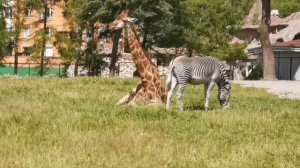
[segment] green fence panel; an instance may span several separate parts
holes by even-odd
[[[18,67],[18,76],[20,77],[39,76],[39,67]],[[64,72],[64,68],[45,68],[44,71],[44,76],[62,76]],[[0,65],[0,76],[12,76],[14,71],[14,67],[12,66],[10,66]]]

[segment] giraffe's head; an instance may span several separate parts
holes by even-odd
[[[114,21],[109,24],[109,30],[112,31],[120,29],[123,29],[125,27],[126,23],[132,23],[138,20],[136,18],[132,18],[128,17],[128,12],[129,11],[125,10],[121,12],[122,13],[118,15]]]

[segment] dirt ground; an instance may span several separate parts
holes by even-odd
[[[265,81],[261,80],[257,81],[250,81],[244,80],[242,81],[232,81],[232,83],[240,84],[241,86],[245,87],[249,87],[264,88],[268,90],[266,91],[273,93],[277,95],[281,98],[298,99],[300,100],[300,81],[281,81],[283,80],[275,81]]]

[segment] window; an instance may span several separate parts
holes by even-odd
[[[53,14],[52,8],[48,8],[47,13],[47,18],[52,18]]]
[[[6,23],[6,29],[11,32],[13,28],[13,23],[12,19],[5,19]]]
[[[11,8],[10,6],[6,8],[5,17],[8,18],[12,18],[13,13],[12,12],[13,8],[12,10],[12,6]]]
[[[23,49],[24,56],[30,56],[32,47],[30,46],[24,46]]]
[[[6,18],[12,18],[12,7],[5,4],[1,4],[0,2],[1,7],[0,5],[0,16]]]
[[[295,35],[293,39],[294,40],[299,40],[300,38],[300,33],[299,33]]]
[[[1,19],[3,17],[5,17],[5,8],[4,7],[0,7],[0,15]]]
[[[53,12],[52,8],[47,8],[47,14],[46,12],[47,19],[52,18],[53,14]],[[44,12],[42,11],[40,15],[40,19],[44,19]]]
[[[25,17],[29,18],[30,16],[31,18],[31,9],[29,8],[25,8],[25,12],[24,10],[25,14],[24,13]]]
[[[51,28],[46,28],[46,32],[45,33],[47,37],[51,37]]]
[[[283,38],[279,38],[275,41],[278,42],[284,42]]]
[[[29,38],[30,36],[30,28],[25,28],[24,31],[24,36],[25,38]]]
[[[7,29],[8,32],[12,32],[13,31],[13,27],[12,26],[8,26]]]
[[[45,57],[53,57],[54,53],[53,48],[53,46],[47,46],[44,53]]]

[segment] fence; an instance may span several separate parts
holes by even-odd
[[[20,77],[30,77],[39,76],[40,68],[40,64],[28,63],[20,63],[18,64],[18,68],[17,75]],[[43,73],[44,73],[44,76],[53,76],[60,77],[65,76],[65,66],[62,64],[51,64],[51,66],[45,65]],[[0,76],[13,76],[14,74],[14,64],[9,64],[1,63],[0,66]]]
[[[45,65],[44,70],[44,75],[42,76],[64,77],[65,77],[67,73],[69,76],[74,76],[74,72],[75,68],[74,65],[70,67],[69,68],[68,72],[65,71],[67,71],[64,64],[51,64],[51,66],[49,65]],[[80,76],[109,76],[109,68],[107,67],[97,67],[91,68],[91,66],[89,65],[78,65],[77,74]],[[20,63],[18,64],[18,68],[17,75],[20,77],[35,77],[39,76],[40,68],[40,64],[30,63]],[[135,74],[136,69],[134,63],[124,62],[120,63],[117,63],[116,68],[116,72],[115,76],[120,77],[133,77]],[[13,63],[7,64],[4,63],[0,64],[0,76],[13,76],[14,74],[14,65]],[[166,66],[158,66],[159,72],[161,76],[165,76],[168,72],[168,67]]]

